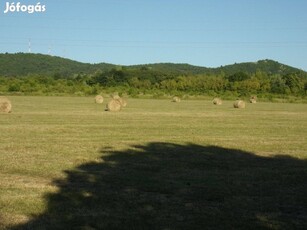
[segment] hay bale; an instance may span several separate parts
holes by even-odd
[[[257,103],[257,96],[251,96],[250,99],[250,103]]]
[[[222,105],[222,100],[219,98],[214,98],[213,100],[213,104],[216,105]]]
[[[242,100],[236,100],[233,105],[235,109],[236,108],[245,108],[245,102]]]
[[[116,91],[115,93],[111,94],[111,98],[116,100],[120,99],[120,97]]]
[[[121,110],[121,106],[122,107],[120,102],[119,101],[119,100],[112,99],[107,103],[106,107],[106,111],[116,112]]]
[[[95,103],[100,104],[102,104],[104,100],[104,99],[101,95],[97,95],[95,98]]]
[[[179,97],[175,96],[172,98],[172,102],[180,102],[181,100]]]
[[[12,109],[12,105],[10,101],[5,97],[0,97],[0,112],[3,113],[11,113]]]
[[[118,99],[115,99],[119,101],[122,107],[126,107],[127,105],[127,101],[122,98],[119,97]]]

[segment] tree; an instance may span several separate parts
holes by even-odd
[[[11,92],[19,92],[20,90],[21,85],[21,81],[17,79],[12,79],[8,84],[8,91]]]
[[[250,77],[247,73],[243,72],[238,72],[234,74],[229,76],[228,79],[230,82],[243,81],[249,79]]]
[[[284,79],[280,76],[279,76],[272,78],[271,85],[271,92],[274,93],[280,94],[284,94],[289,92],[289,88],[286,84]]]
[[[284,81],[286,86],[289,87],[289,88],[293,94],[298,94],[303,91],[304,85],[303,81],[296,75],[298,74],[292,73],[290,74],[286,74],[288,75],[283,76]]]

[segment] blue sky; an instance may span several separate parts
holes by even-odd
[[[31,40],[31,52],[47,54],[64,57],[83,62],[92,63],[106,62],[115,64],[124,65],[165,62],[182,63],[210,67],[217,67],[222,65],[266,59],[270,59],[302,69],[307,71],[307,0],[301,0],[136,0],[18,0],[23,5],[34,5],[39,2],[46,7],[46,11],[33,13],[13,12],[4,13],[7,3],[18,2],[1,0],[0,23],[1,28],[0,37],[0,53],[28,52],[28,44]]]

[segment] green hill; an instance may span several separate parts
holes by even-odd
[[[98,64],[94,65],[94,64],[83,63],[59,57],[47,55],[39,54],[19,53],[13,54],[9,54],[0,54],[0,76],[25,76],[31,74],[54,76],[58,75],[62,77],[70,76],[74,74],[81,73],[89,73],[93,72],[98,69],[103,69],[107,70],[113,68],[114,65],[103,63]]]
[[[223,73],[226,75],[231,75],[235,73],[242,72],[249,74],[255,73],[259,71],[263,72],[269,75],[275,74],[279,74],[284,75],[290,73],[300,73],[301,76],[307,76],[307,72],[300,69],[283,64],[273,60],[265,59],[267,60],[260,60],[256,62],[234,63],[236,64],[227,65],[215,68],[210,68],[185,64],[163,63],[158,63],[142,65],[129,66],[128,68],[144,68],[161,72],[180,74],[192,75],[199,74],[216,74]]]
[[[104,63],[95,64],[83,63],[64,58],[54,56],[39,54],[21,53],[11,54],[5,53],[7,54],[0,54],[0,76],[13,76],[42,75],[65,77],[71,76],[75,74],[83,73],[87,74],[96,72],[97,70],[104,71],[108,71],[114,68],[118,68],[118,66],[112,64]],[[249,74],[254,73],[257,71],[261,71],[270,74],[286,74],[295,72],[307,77],[307,72],[272,60],[262,60],[255,62],[251,62],[241,63],[223,66],[216,68],[209,68],[185,64],[163,63],[158,63],[139,65],[121,66],[126,69],[138,69],[149,70],[174,75],[184,75],[207,74],[217,74],[222,72],[229,75],[239,72],[244,72]]]
[[[307,74],[305,71],[283,64],[279,63],[279,62],[267,59],[265,60],[260,60],[256,62],[236,63],[237,64],[228,65],[218,68],[217,69],[221,70],[226,73],[229,74],[233,74],[237,72],[244,72],[249,74],[254,73],[258,71],[264,72],[268,74],[286,74],[290,73],[297,72],[304,74]]]
[[[154,64],[136,65],[127,67],[129,68],[133,68],[153,70],[155,71],[162,72],[178,74],[200,74],[212,72],[210,68],[197,66],[192,65],[184,63],[179,64],[171,63],[152,63]]]

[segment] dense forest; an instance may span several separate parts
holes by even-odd
[[[18,53],[16,54],[0,54],[0,94],[52,95],[92,95],[100,93],[106,93],[114,91],[134,97],[142,95],[151,95],[155,97],[160,97],[171,95],[188,96],[186,95],[220,96],[225,98],[246,97],[253,95],[266,99],[281,98],[296,98],[305,99],[307,90],[307,72],[270,60],[262,60],[257,62],[242,63],[212,68],[201,67],[184,64],[163,63],[128,66],[121,66],[104,63],[96,64],[82,63],[63,58],[39,54],[32,54]]]

